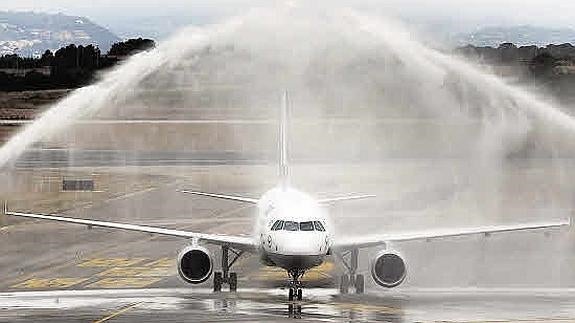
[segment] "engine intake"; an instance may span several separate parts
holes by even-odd
[[[180,277],[190,284],[199,284],[206,281],[211,276],[213,269],[213,264],[212,257],[209,251],[203,247],[193,246],[185,247],[179,254],[178,259],[178,270]]]
[[[384,251],[373,259],[371,269],[372,276],[376,283],[383,287],[390,288],[399,286],[405,279],[407,274],[407,270],[405,262],[398,254],[394,252]]]

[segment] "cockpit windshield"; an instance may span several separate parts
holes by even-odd
[[[313,221],[309,221],[307,222],[301,222],[300,225],[300,230],[303,231],[314,231]]]
[[[274,224],[271,229],[273,231],[277,231],[282,230],[284,222],[283,220],[277,220]]]
[[[321,232],[325,231],[325,229],[321,222],[319,221],[314,221],[314,226],[316,231],[323,231]]]
[[[300,222],[290,221],[276,220],[270,229],[273,231],[282,231],[280,230],[289,231],[315,231],[326,232],[325,228],[320,221],[308,221]]]
[[[287,231],[298,231],[299,227],[298,223],[297,222],[289,221],[285,221],[283,229]]]

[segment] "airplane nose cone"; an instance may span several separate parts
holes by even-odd
[[[283,234],[277,239],[278,251],[285,255],[314,255],[325,254],[327,251],[325,245],[325,238],[323,234],[319,234],[316,232],[306,233],[308,232],[291,232],[291,234]]]

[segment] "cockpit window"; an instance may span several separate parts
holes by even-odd
[[[274,224],[271,229],[273,231],[278,231],[282,229],[283,227],[284,221],[282,220],[277,220]]]
[[[309,222],[301,222],[300,225],[300,230],[303,231],[314,231],[314,226],[312,221],[307,221]]]
[[[323,231],[321,232],[325,231],[325,229],[321,222],[319,221],[314,221],[314,226],[316,231]]]
[[[299,230],[299,226],[297,222],[290,221],[286,221],[285,220],[283,229],[287,231],[297,231]]]

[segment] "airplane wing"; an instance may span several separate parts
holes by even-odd
[[[156,234],[174,237],[190,239],[198,239],[209,244],[220,245],[226,245],[244,251],[255,251],[257,248],[256,242],[251,237],[208,234],[177,230],[155,227],[111,222],[99,221],[53,215],[47,215],[12,212],[8,211],[5,206],[5,215],[21,217],[61,222],[75,224],[85,225],[89,227],[98,227],[140,232]]]
[[[178,191],[181,193],[190,194],[215,198],[230,200],[247,203],[253,204],[257,204],[258,203],[258,199],[244,197],[219,194],[208,193],[195,191],[183,190]]]
[[[373,236],[365,236],[354,238],[347,238],[334,242],[333,248],[337,250],[346,250],[360,248],[366,248],[381,245],[388,243],[419,240],[425,240],[481,234],[490,234],[508,232],[534,230],[556,228],[570,225],[570,220],[563,221],[508,225],[497,225],[471,228],[453,229],[444,229],[424,231],[396,233]]]
[[[356,200],[372,198],[377,197],[374,195],[356,195],[354,196],[348,196],[332,198],[320,199],[319,198],[318,203],[323,204],[327,204],[345,201]]]

